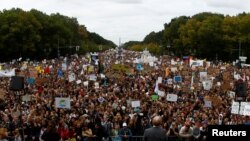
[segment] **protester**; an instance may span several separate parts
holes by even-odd
[[[38,140],[39,138],[48,139],[51,134],[58,135],[60,139],[65,140],[74,139],[78,141],[82,141],[85,137],[86,128],[92,131],[92,138],[96,140],[107,139],[105,140],[115,139],[119,140],[118,135],[122,135],[125,128],[130,130],[129,137],[138,136],[142,138],[144,131],[152,127],[151,117],[158,115],[162,118],[162,122],[160,126],[166,130],[165,135],[169,136],[169,139],[188,135],[184,131],[186,121],[190,122],[188,136],[195,137],[200,135],[199,139],[206,139],[207,129],[207,125],[230,125],[243,124],[250,121],[249,116],[243,115],[239,115],[237,110],[232,110],[232,104],[236,96],[235,92],[236,82],[240,79],[249,86],[250,69],[246,67],[240,68],[229,63],[224,63],[214,64],[213,62],[205,61],[201,64],[196,60],[196,65],[184,62],[179,58],[167,56],[153,57],[146,53],[127,51],[122,52],[123,56],[122,60],[118,60],[116,51],[112,50],[108,50],[99,54],[99,65],[91,64],[90,57],[76,55],[49,60],[14,62],[7,62],[1,67],[0,74],[0,129],[4,129],[8,131],[0,136],[4,139],[19,137],[15,129],[21,129],[25,130],[19,134],[27,140]],[[10,90],[10,82],[13,68],[16,68],[16,76],[24,76],[25,86],[24,90],[16,91]],[[246,91],[246,101],[250,100],[249,91]],[[67,98],[60,101],[57,102],[58,98]],[[205,76],[200,76],[202,72],[206,72]],[[174,78],[179,75],[181,79]],[[50,122],[53,122],[53,130]],[[123,123],[128,124],[123,127]],[[175,100],[173,96],[177,96]]]

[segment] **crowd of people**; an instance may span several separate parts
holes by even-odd
[[[175,141],[180,139],[185,140],[206,140],[207,128],[208,125],[229,125],[244,124],[250,121],[249,116],[231,113],[232,107],[232,103],[235,99],[235,95],[230,94],[235,91],[236,82],[240,80],[249,85],[249,81],[250,71],[248,67],[240,68],[229,63],[216,63],[205,61],[199,66],[193,66],[183,60],[168,56],[161,56],[152,64],[141,62],[136,62],[132,59],[140,57],[141,53],[130,51],[124,51],[120,54],[112,49],[98,54],[99,63],[98,64],[89,56],[82,56],[74,55],[56,59],[39,61],[18,61],[2,64],[1,69],[4,70],[16,69],[16,75],[23,76],[25,81],[25,86],[23,90],[17,91],[10,90],[10,83],[11,77],[0,77],[0,141],[21,141],[56,141],[60,140],[67,141],[88,141],[92,140],[99,141],[103,140],[126,141],[132,140],[136,137],[143,139],[144,131],[153,126],[152,118],[156,116],[161,117],[162,121],[157,125],[164,129],[164,133],[169,140]],[[70,108],[58,108],[55,103],[56,97],[65,97],[70,98]],[[204,80],[211,80],[212,87],[205,90],[199,74],[199,72],[207,72],[207,76]],[[177,101],[167,101],[167,94],[173,94],[177,95]],[[139,101],[140,104],[135,107],[130,104],[134,101]],[[173,81],[175,76],[181,76],[181,80],[177,82]],[[250,101],[249,93],[247,92],[245,101]],[[138,69],[136,65],[140,64],[143,68]],[[115,68],[119,63],[121,67]],[[162,91],[160,96],[157,91]],[[158,83],[159,77],[162,81]],[[233,77],[237,74],[238,78]]]

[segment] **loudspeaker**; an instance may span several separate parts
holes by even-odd
[[[19,91],[24,89],[24,77],[18,76],[13,76],[12,78],[11,76],[10,86],[10,90]]]
[[[236,86],[236,96],[241,97],[246,97],[247,93],[247,87],[246,83],[242,82],[240,84],[239,82]]]

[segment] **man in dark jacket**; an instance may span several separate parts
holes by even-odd
[[[152,124],[153,122],[153,127],[150,128],[145,130],[144,133],[143,137],[143,141],[167,141],[166,131],[160,126],[162,122],[162,118],[159,116],[155,116],[153,119]]]

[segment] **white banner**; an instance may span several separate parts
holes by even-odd
[[[169,101],[176,102],[178,97],[176,94],[167,94],[167,99],[166,97],[167,101]]]
[[[15,76],[15,69],[11,69],[13,70],[0,70],[0,77],[10,77]]]
[[[70,109],[71,105],[70,104],[70,98],[62,98],[56,97],[55,100],[55,104],[56,108],[65,108]]]
[[[133,108],[140,107],[140,101],[138,100],[136,101],[131,101],[131,105]]]

